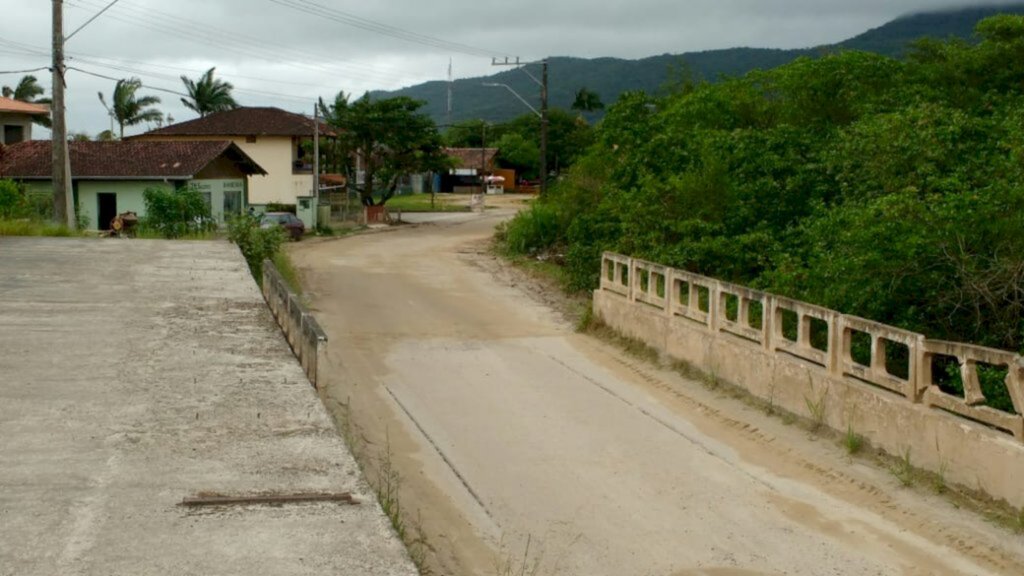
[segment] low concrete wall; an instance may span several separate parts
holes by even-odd
[[[285,337],[313,386],[319,389],[319,367],[326,354],[327,336],[315,319],[304,307],[297,296],[290,290],[271,260],[265,260],[263,264],[263,276],[262,289],[264,297],[273,315],[281,327]]]
[[[807,416],[842,433],[850,429],[892,455],[910,454],[914,466],[943,473],[947,481],[983,491],[1016,507],[1024,507],[1024,363],[1018,354],[964,344],[933,341],[924,336],[823,308],[608,252],[603,258],[601,287],[594,295],[594,314],[614,329],[729,382],[782,409]],[[978,377],[977,366],[1006,367],[1006,383],[1016,415],[988,407]],[[959,364],[965,391],[964,397],[946,393],[937,384],[931,369],[939,356]],[[854,359],[854,340],[870,345],[871,359],[865,365]],[[887,365],[886,347],[898,348],[904,365],[898,371]]]

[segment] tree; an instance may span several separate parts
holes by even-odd
[[[136,97],[136,93],[142,86],[142,82],[137,78],[119,80],[115,86],[111,105],[108,105],[102,92],[98,93],[99,99],[116,120],[120,128],[120,138],[124,138],[124,127],[133,126],[145,122],[155,122],[163,118],[163,114],[153,106],[160,103],[160,98],[153,96]]]
[[[348,96],[340,92],[333,105],[327,106],[321,100],[320,107],[326,121],[338,131],[340,143],[347,158],[358,157],[365,175],[363,183],[355,182],[355,178],[349,178],[350,185],[354,185],[361,196],[364,205],[384,204],[394,195],[401,177],[409,174],[445,170],[451,162],[444,152],[441,137],[432,119],[418,111],[425,103],[406,97],[373,100],[368,93],[353,103],[348,102]],[[374,198],[379,185],[382,190],[379,199]]]
[[[197,80],[193,80],[183,75],[181,78],[189,97],[180,99],[186,107],[198,113],[203,118],[209,114],[238,108],[239,104],[234,99],[231,93],[234,87],[231,83],[213,78],[215,68],[210,68]]]
[[[25,75],[14,88],[5,85],[0,91],[4,97],[29,103],[42,104],[51,104],[50,98],[37,98],[44,94],[44,89],[39,85],[36,77],[32,75]],[[50,118],[46,116],[34,116],[33,121],[38,124],[49,128],[51,124]]]
[[[526,138],[518,133],[508,133],[501,137],[494,145],[499,151],[498,159],[501,165],[505,167],[515,169],[521,177],[533,179],[539,176],[539,148],[535,140]]]
[[[574,110],[588,113],[603,110],[605,106],[597,93],[582,86],[576,93],[575,100],[571,107]]]

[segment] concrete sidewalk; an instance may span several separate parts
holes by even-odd
[[[237,249],[228,243],[0,238],[0,576],[199,574],[376,574],[411,575],[416,573],[328,416],[268,313]],[[226,507],[192,511],[179,506],[183,498],[203,493],[238,495],[347,491],[354,493],[359,505],[327,503]]]

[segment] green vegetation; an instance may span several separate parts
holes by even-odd
[[[1024,16],[999,16],[980,23],[976,46],[959,41],[919,43],[905,61],[863,52],[846,52],[815,59],[804,58],[779,68],[713,84],[691,84],[662,97],[633,92],[620,99],[594,131],[594,142],[550,194],[512,221],[503,233],[504,249],[514,254],[545,254],[562,256],[572,289],[591,289],[598,284],[600,252],[611,250],[763,289],[923,333],[934,338],[972,342],[1012,350],[1024,349],[1024,198]],[[979,371],[993,407],[1011,409],[999,394],[1002,371],[987,367]]]
[[[863,436],[854,431],[852,425],[849,425],[843,439],[843,444],[848,454],[852,456],[860,453],[863,448],[865,440]]]
[[[330,106],[320,99],[318,106],[325,121],[337,131],[338,139],[324,151],[329,157],[325,165],[338,167],[347,174],[356,174],[351,163],[356,155],[363,159],[362,169],[365,173],[365,182],[357,185],[353,178],[349,178],[349,186],[357,190],[364,205],[386,204],[397,191],[401,178],[410,174],[445,171],[450,165],[450,160],[443,150],[441,137],[433,120],[419,111],[424,103],[405,97],[374,99],[368,93],[355,102],[349,102],[349,95],[339,92]]]
[[[417,194],[396,195],[389,200],[387,206],[389,211],[393,214],[400,210],[404,212],[464,212],[469,210],[467,196],[460,197],[449,194],[439,194],[433,195],[424,193]]]
[[[123,140],[125,127],[147,122],[158,122],[163,120],[163,114],[153,106],[161,102],[160,98],[155,96],[137,96],[137,92],[143,87],[141,80],[136,78],[117,80],[112,96],[112,102],[108,105],[102,92],[98,93],[99,99],[103,105],[115,119],[120,129],[119,135]]]
[[[14,181],[0,179],[0,236],[75,236],[76,232],[64,226],[53,223],[53,210],[52,193],[32,193]]]
[[[765,70],[789,63],[801,57],[815,57],[844,50],[861,50],[899,58],[915,40],[924,37],[944,40],[953,37],[971,41],[974,27],[983,18],[999,13],[1023,13],[1024,4],[1011,5],[976,7],[908,16],[883,25],[851,39],[830,45],[789,50],[753,48],[738,48],[653,56],[637,60],[610,58],[588,59],[561,57],[549,58],[550,80],[549,99],[552,108],[570,109],[580,88],[585,86],[607,103],[614,102],[627,92],[642,91],[652,94],[658,93],[667,83],[674,84],[673,73],[684,62],[688,77],[699,80],[716,81],[724,77],[738,77],[755,70]],[[504,89],[482,86],[480,77],[455,80],[453,88],[458,103],[450,119],[454,123],[481,118],[491,122],[505,122],[525,112],[526,108]],[[438,124],[447,123],[447,82],[433,81],[391,92],[379,93],[380,97],[405,96],[427,102],[423,109]],[[507,84],[539,109],[539,88],[522,70],[507,70],[488,77],[486,81]],[[539,67],[533,65],[530,72],[539,77]]]
[[[213,113],[235,109],[239,107],[232,95],[233,85],[228,82],[214,78],[215,68],[210,68],[197,80],[193,80],[183,75],[181,79],[188,94],[188,98],[181,98],[182,105],[204,117]]]
[[[186,188],[176,191],[156,187],[144,190],[144,199],[146,207],[146,215],[140,222],[141,234],[161,237],[171,239],[202,235],[212,230],[216,226],[210,214],[210,209],[201,192],[193,188]]]
[[[263,262],[267,259],[273,260],[289,285],[294,289],[299,286],[295,272],[291,265],[281,260],[279,255],[281,246],[285,240],[285,232],[279,227],[261,228],[257,219],[247,216],[240,216],[228,221],[228,239],[237,245],[247,262],[251,272],[258,283],[262,285],[263,273]],[[295,291],[301,294],[301,289]]]

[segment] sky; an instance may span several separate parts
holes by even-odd
[[[628,0],[609,0],[609,7],[590,0],[439,0],[389,0],[383,1],[315,0],[119,0],[111,8],[68,39],[67,101],[69,130],[94,135],[110,127],[110,119],[97,94],[110,94],[117,78],[140,77],[145,87],[140,93],[161,97],[160,110],[177,122],[197,117],[181,104],[182,74],[194,78],[216,65],[216,75],[234,84],[236,101],[248,106],[274,106],[311,115],[317,97],[331,98],[340,91],[356,95],[375,89],[390,90],[448,77],[449,62],[455,78],[482,76],[495,72],[490,59],[509,57],[530,61],[552,56],[640,58],[660,54],[737,47],[800,48],[841,41],[908,13],[973,4],[999,4],[1001,0]],[[45,0],[0,0],[0,85],[16,85],[25,70],[47,67],[50,60],[52,3]],[[65,31],[68,36],[107,6],[111,0],[65,0]],[[34,73],[48,89],[51,75],[43,69]],[[140,133],[155,125],[126,128],[126,134]],[[48,137],[48,132],[36,129],[35,138]]]

